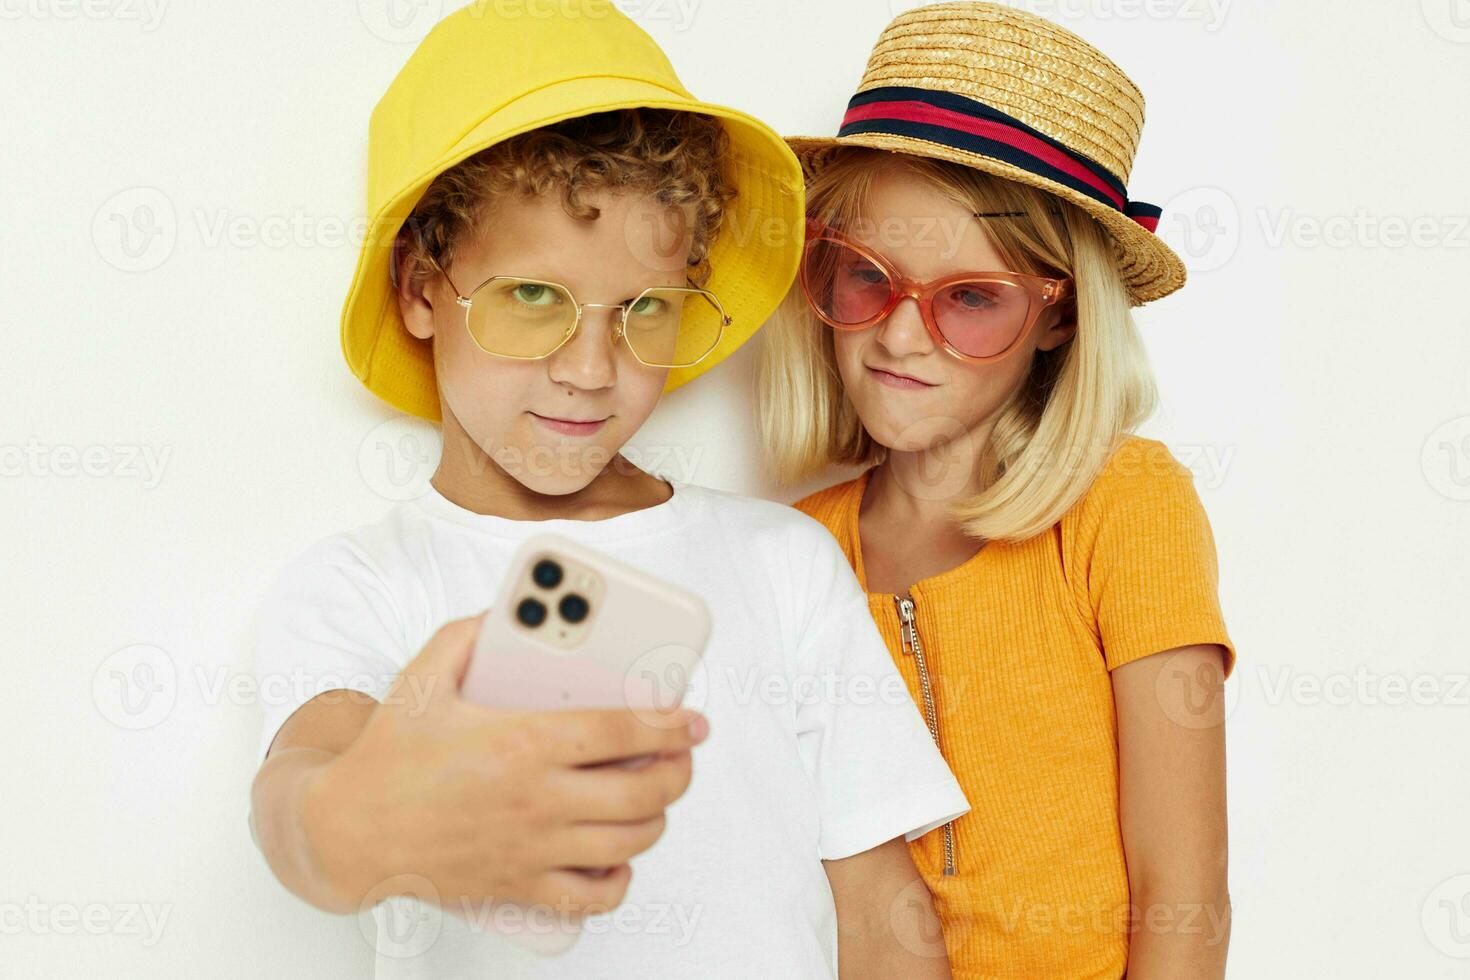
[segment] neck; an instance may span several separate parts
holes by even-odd
[[[934,525],[953,523],[950,507],[981,492],[986,488],[988,479],[980,464],[990,438],[991,424],[983,426],[917,451],[888,451],[887,458],[872,471],[863,502],[863,509]]]

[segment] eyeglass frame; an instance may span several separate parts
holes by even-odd
[[[926,281],[911,278],[899,271],[891,261],[834,228],[814,220],[809,220],[798,274],[807,303],[819,319],[834,329],[852,331],[869,329],[888,318],[905,298],[913,298],[919,308],[924,325],[933,342],[947,353],[965,363],[993,363],[1006,357],[1018,348],[1039,321],[1041,313],[1072,293],[1074,281],[1071,277],[1055,278],[1003,270],[964,272]],[[955,348],[944,336],[933,313],[933,298],[947,286],[987,278],[1021,280],[1018,284],[1027,291],[1031,301],[1027,319],[1009,346],[996,354],[981,356],[967,354]],[[870,262],[888,277],[890,295],[883,308],[875,315],[858,323],[839,323],[825,315],[813,295],[806,272],[811,249],[823,239],[851,249]]]
[[[544,360],[563,348],[578,333],[583,317],[583,310],[589,308],[618,309],[622,311],[613,333],[613,345],[626,340],[626,322],[629,309],[648,294],[657,290],[677,290],[701,294],[713,304],[720,318],[719,330],[711,346],[695,361],[679,365],[651,364],[643,359],[631,342],[627,342],[627,349],[641,365],[656,369],[681,369],[696,366],[707,358],[719,345],[724,335],[724,330],[734,322],[714,293],[696,285],[686,278],[688,286],[649,287],[632,300],[618,304],[580,303],[569,287],[561,283],[529,277],[498,275],[489,277],[467,295],[463,294],[432,254],[426,253],[428,260],[456,293],[456,301],[464,310],[466,332],[479,350],[491,356],[526,361]],[[509,279],[524,283],[547,286],[559,289],[571,300],[577,314],[570,328],[555,347],[543,354],[534,356],[504,354],[486,349],[475,335],[469,320],[474,294],[498,279]]]

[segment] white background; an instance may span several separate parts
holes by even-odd
[[[340,360],[337,318],[356,255],[343,230],[363,217],[366,118],[379,95],[446,4],[396,1],[397,28],[382,0],[286,2],[0,0],[0,372],[4,778],[0,823],[0,975],[25,977],[370,976],[370,950],[354,919],[319,915],[283,891],[253,848],[243,819],[259,720],[245,641],[254,602],[274,571],[316,537],[376,516],[430,473],[434,444],[360,388]],[[1234,977],[1450,977],[1470,974],[1470,707],[1467,582],[1470,578],[1470,180],[1470,4],[1465,1],[1061,0],[1025,4],[1091,39],[1145,90],[1149,113],[1131,196],[1165,206],[1163,233],[1193,268],[1185,290],[1138,312],[1163,392],[1163,411],[1145,428],[1193,467],[1220,547],[1223,606],[1240,655],[1229,722]],[[908,4],[883,0],[646,0],[625,6],[660,40],[696,95],[750,110],[786,133],[833,133],[881,27]],[[687,446],[683,477],[794,500],[756,475],[745,354],[663,403],[639,444]]]

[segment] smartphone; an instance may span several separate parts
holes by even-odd
[[[461,690],[464,699],[490,707],[512,710],[628,708],[653,725],[663,725],[682,704],[691,677],[705,649],[712,623],[707,607],[699,596],[569,539],[545,533],[526,540],[514,553],[496,599],[483,618],[479,635]],[[486,920],[499,934],[521,946],[546,956],[569,950],[580,934],[580,926],[553,916],[491,915]],[[642,757],[611,764],[635,767],[652,760]]]

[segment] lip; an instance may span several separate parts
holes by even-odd
[[[886,386],[903,390],[925,389],[935,387],[935,385],[917,378],[865,364],[865,369],[880,383]]]
[[[544,416],[534,412],[529,412],[532,416],[545,426],[553,431],[566,435],[583,437],[593,435],[603,427],[611,416],[599,419],[583,420],[568,419]]]

